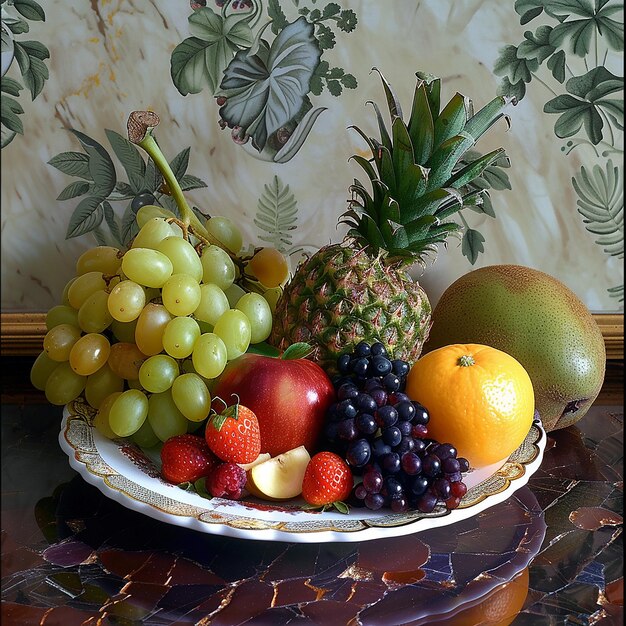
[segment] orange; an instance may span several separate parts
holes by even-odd
[[[428,437],[443,443],[452,443],[457,449],[458,455],[467,458],[472,468],[481,467],[505,460],[522,443],[532,424],[534,413],[534,394],[532,382],[526,370],[515,358],[500,350],[482,344],[452,344],[435,350],[421,357],[411,368],[407,377],[406,392],[412,400],[420,402],[429,411]]]

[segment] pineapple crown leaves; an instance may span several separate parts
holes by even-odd
[[[480,137],[500,119],[509,120],[503,109],[515,99],[502,96],[496,97],[476,113],[470,98],[458,93],[441,109],[441,80],[419,71],[408,124],[404,121],[400,102],[378,68],[373,68],[380,76],[391,121],[388,128],[377,103],[371,102],[378,124],[379,138],[370,137],[358,127],[351,126],[364,140],[373,155],[368,159],[356,154],[352,157],[365,172],[371,185],[371,192],[356,178],[350,188],[352,197],[339,222],[349,225],[348,235],[377,252],[382,249],[389,256],[407,264],[422,262],[425,254],[432,252],[452,234],[461,230],[461,225],[448,220],[466,206],[480,207],[489,185],[484,178],[476,183],[487,169],[509,164],[504,149],[499,148],[484,154],[473,150]]]

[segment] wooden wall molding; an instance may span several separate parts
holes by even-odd
[[[45,313],[3,313],[1,315],[1,352],[3,356],[36,356],[41,352],[43,339],[46,333],[45,318]],[[594,318],[598,323],[605,341],[607,359],[614,360],[624,360],[624,314],[594,314]]]

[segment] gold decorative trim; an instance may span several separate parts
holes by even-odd
[[[45,313],[1,313],[1,351],[3,355],[12,356],[36,356],[41,352],[43,339],[46,333]],[[599,313],[593,315],[600,328],[605,342],[607,359],[612,360],[624,360],[624,314],[609,314]]]

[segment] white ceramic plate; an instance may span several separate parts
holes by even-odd
[[[128,508],[165,522],[205,532],[255,540],[299,542],[347,542],[386,538],[419,532],[461,521],[507,499],[518,489],[525,485],[540,465],[546,445],[546,434],[540,422],[535,420],[524,442],[505,462],[471,471],[464,478],[468,490],[459,507],[451,511],[439,506],[429,515],[414,511],[399,513],[352,508],[350,514],[301,510],[302,501],[295,500],[278,504],[252,499],[234,501],[218,498],[207,499],[160,480],[158,455],[152,454],[122,440],[107,440],[91,424],[94,412],[85,402],[78,400],[65,407],[59,438],[60,445],[67,454],[71,465],[88,482],[94,485],[104,494]]]

